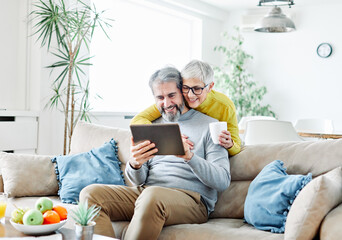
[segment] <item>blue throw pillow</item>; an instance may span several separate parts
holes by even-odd
[[[59,187],[58,193],[63,203],[69,203],[76,204],[79,199],[79,194],[82,189],[88,185],[97,183],[102,184],[106,184],[125,185],[123,174],[120,168],[121,163],[118,159],[117,153],[118,149],[115,142],[113,138],[108,142],[98,148],[95,148],[88,152],[72,155],[53,157],[52,162],[57,164],[55,168]]]
[[[288,175],[285,168],[283,166],[283,162],[279,160],[276,160],[265,166],[261,172],[257,176],[250,184],[244,206],[244,217],[246,222],[261,230],[267,230],[276,233],[283,233],[285,229],[285,225],[287,214],[294,200],[304,186],[312,180],[312,174],[310,173],[306,175]]]

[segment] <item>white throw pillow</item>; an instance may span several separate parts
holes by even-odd
[[[55,168],[51,160],[50,156],[35,155],[29,154],[0,153],[0,165],[4,186],[4,192],[8,193],[9,197],[38,196],[57,195],[58,188],[58,184],[55,172]]]

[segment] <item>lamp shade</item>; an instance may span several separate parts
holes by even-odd
[[[292,0],[260,0],[258,6],[277,6],[290,5],[288,6],[294,5],[294,1]]]
[[[271,12],[258,22],[254,29],[255,31],[262,32],[268,32],[272,33],[276,32],[276,33],[293,31],[296,29],[294,24],[293,21],[284,14],[282,12],[281,8],[277,7],[275,7],[270,11]]]

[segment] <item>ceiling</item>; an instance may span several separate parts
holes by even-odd
[[[201,1],[218,8],[228,11],[240,9],[248,9],[257,8],[257,6],[259,2],[258,0],[199,0]],[[313,5],[332,4],[340,4],[342,0],[323,0],[325,1],[319,0],[294,0],[295,5],[293,6],[308,6]]]

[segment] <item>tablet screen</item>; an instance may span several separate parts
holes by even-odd
[[[157,155],[183,155],[185,154],[182,140],[178,123],[169,123],[167,124],[146,124],[132,125],[130,126],[134,142],[137,143],[143,141],[148,140],[155,144],[158,149]]]

